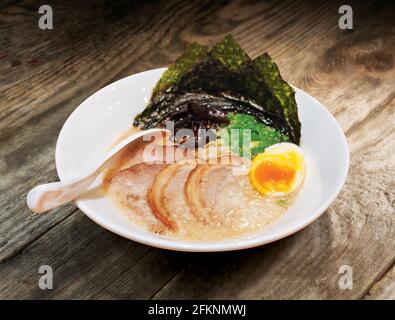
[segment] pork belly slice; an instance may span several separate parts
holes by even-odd
[[[160,172],[156,177],[148,193],[148,202],[153,212],[161,222],[173,231],[177,231],[180,225],[188,222],[193,216],[191,210],[185,197],[184,188],[185,183],[189,174],[196,166],[196,164],[177,163],[169,165]]]
[[[155,164],[139,163],[128,168],[118,171],[109,178],[107,183],[109,195],[113,197],[124,207],[128,209],[129,214],[133,214],[137,215],[142,224],[146,225],[151,230],[157,233],[162,233],[166,228],[164,224],[155,216],[150,207],[147,200],[147,193],[153,182],[157,174],[167,166],[163,164]]]
[[[201,222],[215,226],[227,226],[236,229],[249,228],[250,215],[259,213],[264,206],[264,200],[254,189],[249,180],[248,175],[236,175],[234,174],[232,165],[216,164],[203,164],[198,166],[190,173],[185,186],[186,198],[194,216]]]

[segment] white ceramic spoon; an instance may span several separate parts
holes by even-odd
[[[30,210],[37,213],[44,212],[57,207],[65,203],[73,200],[86,191],[95,180],[105,169],[110,168],[115,164],[125,147],[129,147],[133,144],[143,141],[150,142],[149,137],[152,137],[159,133],[167,133],[167,131],[163,129],[150,129],[135,134],[127,138],[117,145],[108,153],[99,166],[82,177],[74,179],[70,181],[63,181],[39,185],[30,190],[27,196],[27,204]]]

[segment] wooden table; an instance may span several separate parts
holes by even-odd
[[[350,1],[354,12],[354,31],[340,31],[338,8],[344,1],[233,1],[169,1],[140,3],[101,1],[84,5],[79,1],[44,1],[52,6],[54,14],[54,30],[38,29],[38,9],[42,1],[9,1],[0,3],[0,148],[1,152],[0,233],[0,298],[79,298],[176,299],[181,298],[290,299],[358,299],[395,298],[394,170],[395,166],[395,5],[389,1]],[[33,215],[25,205],[27,190],[39,183],[57,180],[54,152],[57,135],[68,116],[87,97],[111,82],[141,71],[168,65],[194,40],[209,46],[230,32],[252,57],[267,50],[278,64],[285,79],[316,97],[325,104],[341,125],[347,136],[351,151],[351,165],[346,185],[336,200],[321,218],[297,234],[271,244],[244,251],[207,254],[178,253],[152,248],[120,237],[96,225],[71,203],[47,214]],[[41,290],[38,286],[40,265],[51,265],[54,273],[54,290]],[[353,290],[341,289],[339,285],[339,267],[349,265],[353,271]]]

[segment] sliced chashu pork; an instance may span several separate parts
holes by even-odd
[[[189,175],[185,187],[185,192],[187,201],[195,217],[201,222],[215,226],[226,226],[235,230],[256,228],[251,223],[259,223],[260,218],[255,219],[255,216],[262,217],[262,210],[265,206],[265,200],[255,191],[250,182],[248,175],[235,175],[233,169],[233,165],[213,164],[203,164],[197,166]]]
[[[158,173],[167,166],[163,164],[153,164],[139,163],[129,168],[121,170],[117,172],[107,179],[108,192],[111,197],[113,197],[121,203],[120,204],[132,212],[129,213],[136,215],[142,224],[146,226],[151,230],[157,233],[162,233],[166,228],[164,224],[153,214],[147,201],[147,193]]]
[[[242,164],[243,160],[239,157],[235,156],[226,156],[221,158],[211,159],[212,163],[198,164],[196,167],[189,175],[185,185],[185,192],[187,201],[193,213],[199,221],[207,223],[213,220],[213,207],[216,200],[217,194],[222,193],[222,191],[229,182],[229,179],[234,173],[233,169]],[[207,173],[208,172],[213,174],[209,180]],[[204,197],[202,191],[209,190]],[[240,191],[237,187],[234,191]]]
[[[184,158],[183,161],[169,165],[158,174],[153,184],[148,193],[148,202],[153,212],[162,223],[172,230],[175,231],[179,230],[179,227],[188,228],[188,223],[195,223],[196,221],[186,198],[185,189],[186,182],[190,174],[198,165],[191,159],[188,160]],[[235,165],[244,163],[240,157],[233,157],[228,155],[221,158],[215,159],[214,163],[220,161]],[[200,161],[210,161],[208,156],[205,160],[200,157]]]
[[[179,223],[187,223],[193,216],[186,199],[184,191],[184,186],[189,174],[196,166],[196,164],[177,163],[169,165],[165,168],[157,175],[153,184],[148,193],[148,202],[153,212],[163,224],[174,231],[178,230],[179,226]]]

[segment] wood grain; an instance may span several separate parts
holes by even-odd
[[[0,209],[0,298],[328,298],[393,297],[393,277],[390,269],[395,257],[394,230],[394,113],[395,83],[394,60],[395,47],[394,6],[390,1],[353,1],[355,29],[351,32],[340,31],[337,25],[339,1],[191,1],[139,2],[119,1],[115,2],[47,1],[54,9],[54,30],[43,31],[37,27],[39,0],[0,3]],[[120,238],[94,224],[71,204],[44,215],[31,215],[25,204],[25,194],[34,185],[56,179],[54,152],[57,135],[68,116],[84,99],[108,83],[134,73],[170,64],[192,40],[211,45],[230,32],[253,57],[267,50],[272,55],[287,80],[310,93],[325,104],[346,131],[352,153],[350,174],[342,193],[323,217],[301,232],[270,245],[240,252],[215,254],[181,254],[151,248]],[[37,289],[38,267],[42,264],[49,264],[55,268],[55,289],[50,292]],[[338,290],[338,268],[343,264],[350,264],[354,269],[354,289],[350,291]]]
[[[369,291],[367,295],[363,298],[369,300],[377,299],[386,300],[395,300],[395,267],[391,267],[393,268],[385,274],[385,276],[376,283],[374,285]]]
[[[92,298],[97,299],[124,299],[129,298],[148,299],[176,273],[183,266],[182,258],[178,254],[152,248],[115,236],[106,230],[96,225],[80,212],[64,220],[27,248],[19,255],[8,262],[2,265],[0,283],[0,299],[38,299],[62,298],[69,299],[79,298],[86,299]],[[54,276],[54,290],[40,290],[37,284],[40,277],[38,270],[41,265],[49,265],[53,268]]]

